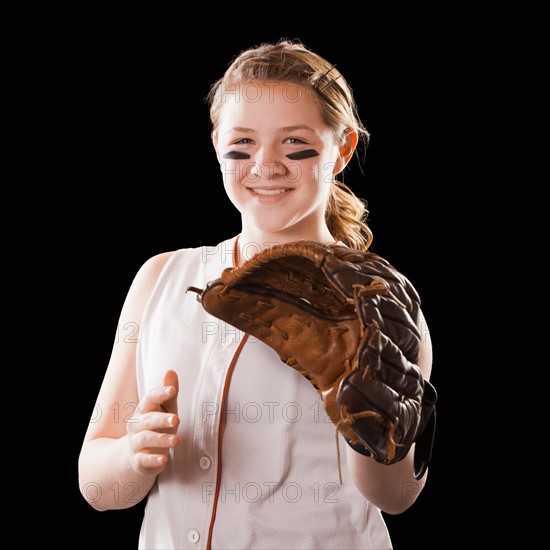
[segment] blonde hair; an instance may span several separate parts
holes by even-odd
[[[224,91],[228,86],[239,82],[264,81],[287,82],[311,88],[316,95],[323,119],[332,130],[337,143],[341,142],[345,129],[352,128],[357,132],[359,139],[357,150],[368,145],[370,135],[359,117],[351,88],[334,65],[307,48],[298,40],[281,39],[274,44],[265,43],[243,51],[234,58],[223,76],[213,84],[206,98],[210,111],[210,117],[214,132],[219,124]],[[374,236],[367,224],[368,211],[366,200],[357,197],[345,183],[335,178],[331,187],[325,216],[328,228],[334,238],[355,249],[368,250]]]

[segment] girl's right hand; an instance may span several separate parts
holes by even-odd
[[[171,369],[164,376],[164,386],[150,389],[145,396],[139,403],[135,413],[127,423],[128,438],[131,455],[131,465],[134,470],[144,475],[156,475],[163,471],[167,463],[170,450],[176,446],[179,441],[176,433],[179,420],[177,413],[177,398],[179,390],[179,383],[177,373]]]

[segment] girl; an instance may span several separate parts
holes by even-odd
[[[223,77],[213,85],[207,98],[210,108],[213,142],[227,195],[241,214],[242,231],[212,247],[185,248],[156,255],[145,262],[135,277],[121,311],[119,328],[139,326],[139,339],[117,338],[97,401],[100,411],[117,405],[130,413],[125,423],[106,414],[89,425],[79,459],[80,490],[95,510],[124,509],[147,498],[139,548],[317,548],[392,548],[382,513],[399,514],[411,506],[423,489],[427,473],[418,481],[413,478],[412,449],[405,459],[388,467],[356,452],[342,440],[341,482],[336,458],[334,430],[312,385],[294,370],[285,366],[271,348],[207,314],[187,287],[203,287],[228,267],[236,267],[273,244],[306,239],[367,250],[373,237],[367,225],[365,203],[337,178],[369,135],[358,116],[351,89],[335,67],[297,41],[283,40],[244,51],[233,60]],[[429,334],[422,316],[416,321],[424,336],[418,366],[428,381],[432,362]]]

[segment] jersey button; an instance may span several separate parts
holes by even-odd
[[[187,537],[189,542],[195,544],[199,541],[200,536],[198,532],[198,531],[193,529],[189,531]]]
[[[211,465],[211,461],[209,457],[205,456],[204,456],[200,458],[199,463],[201,469],[205,470],[209,469]]]

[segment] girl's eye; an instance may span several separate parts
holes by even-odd
[[[237,144],[248,144],[252,143],[252,140],[249,138],[245,138],[238,140],[233,143]]]
[[[304,141],[298,138],[287,138],[289,139],[285,140],[286,143],[297,144],[301,144],[305,143]]]

